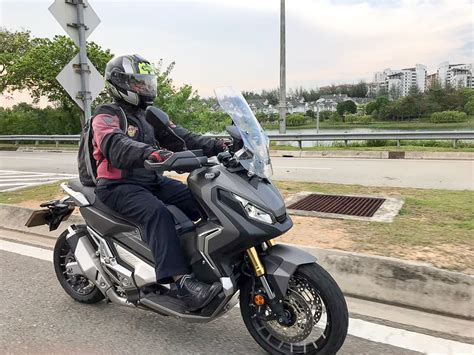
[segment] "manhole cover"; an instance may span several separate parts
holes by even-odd
[[[304,211],[308,211],[326,213],[345,215],[364,217],[372,217],[379,208],[386,200],[382,198],[360,197],[350,196],[334,195],[310,194],[298,201],[288,206],[289,209]]]

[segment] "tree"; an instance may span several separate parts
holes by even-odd
[[[4,92],[27,89],[35,103],[42,97],[46,97],[50,102],[61,108],[68,119],[67,125],[76,133],[80,131],[80,110],[72,99],[56,80],[56,76],[71,59],[77,54],[78,50],[73,41],[65,36],[56,36],[52,39],[46,38],[31,38],[29,31],[17,32],[11,32],[1,27],[0,32],[0,42],[3,50],[0,56],[0,64],[2,72],[0,89]],[[92,42],[88,42],[87,49],[89,58],[99,72],[104,72],[106,64],[113,56],[108,49],[104,49]],[[96,102],[102,101],[108,96],[103,92]]]
[[[362,81],[357,84],[350,87],[349,87],[348,91],[348,95],[351,97],[366,97],[368,92],[368,87],[366,83]]]
[[[337,112],[341,117],[345,115],[345,113],[350,113],[355,114],[357,111],[357,105],[351,100],[348,100],[338,103],[336,108]]]
[[[206,101],[201,99],[191,85],[184,85],[178,88],[176,88],[170,75],[175,65],[174,61],[165,67],[161,59],[156,65],[157,85],[157,97],[154,101],[155,105],[159,107],[169,114],[172,121],[185,127],[193,131],[202,133],[211,132],[220,132],[224,130],[225,126],[231,123],[229,116],[221,111],[211,111]]]
[[[9,32],[4,28],[0,28],[0,48],[2,49],[0,53],[0,91],[2,92],[6,89],[7,69],[9,68],[22,57],[24,56],[27,51],[31,48],[31,39],[29,31],[23,31]]]
[[[390,99],[395,100],[396,100],[401,97],[401,92],[400,85],[396,85],[394,84],[390,86],[389,91],[389,95]]]

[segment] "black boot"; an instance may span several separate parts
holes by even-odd
[[[191,275],[186,275],[176,282],[178,289],[176,297],[181,300],[185,302],[189,310],[192,311],[202,308],[208,304],[222,289],[222,285],[218,282],[216,282],[211,285],[199,281]]]

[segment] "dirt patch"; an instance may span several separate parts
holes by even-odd
[[[325,248],[349,250],[353,247],[354,243],[344,227],[342,222],[334,219],[325,219],[312,217],[292,216],[294,227],[287,233],[279,238],[280,241],[290,243],[315,246]]]

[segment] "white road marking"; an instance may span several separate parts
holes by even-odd
[[[313,170],[332,170],[332,168],[324,167],[302,167],[278,166],[274,165],[273,168],[274,169],[296,169]]]
[[[474,346],[469,344],[454,341],[414,332],[382,325],[354,318],[349,318],[349,325],[348,334],[374,342],[393,346],[432,355],[438,354],[449,355],[470,355],[474,354]],[[7,241],[0,239],[0,250],[48,261],[53,262],[53,252],[50,250]]]
[[[348,334],[361,338],[376,342],[403,348],[428,354],[461,355],[470,355],[474,354],[474,346],[472,345],[418,333],[368,322],[363,320],[350,318]]]
[[[47,249],[35,247],[27,245],[6,241],[0,239],[0,250],[6,251],[22,255],[52,262],[53,260],[53,251]]]
[[[18,190],[27,187],[38,186],[43,184],[56,182],[63,179],[67,179],[76,177],[76,175],[68,174],[64,174],[31,172],[10,170],[0,170],[0,192],[6,192]]]
[[[21,171],[15,170],[0,170],[0,176],[6,174],[4,175],[11,174],[17,174],[24,175],[22,174],[41,175],[51,175],[52,173],[36,172]],[[53,173],[54,174],[52,175],[64,176],[68,177],[71,176],[77,176],[72,174],[57,173]]]

